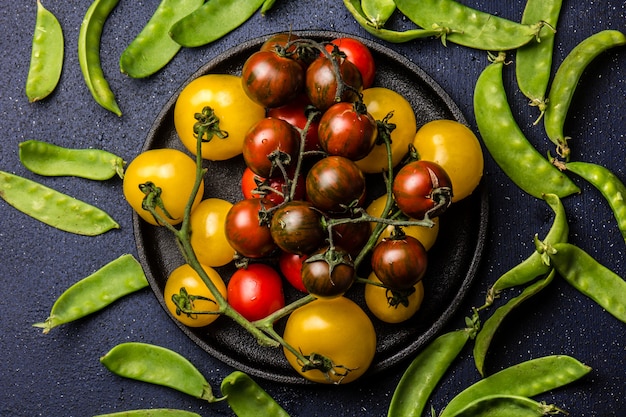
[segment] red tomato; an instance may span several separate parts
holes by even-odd
[[[302,130],[305,129],[307,121],[307,106],[311,105],[310,101],[304,93],[293,101],[283,106],[269,109],[268,114],[269,117],[273,117],[287,121],[292,125]],[[318,135],[319,117],[311,122],[305,138],[305,151],[320,151]]]
[[[242,174],[241,189],[244,198],[262,198],[275,204],[278,205],[284,202],[284,196],[290,193],[290,188],[285,186],[285,180],[282,176],[268,179],[262,177],[256,174],[247,166]],[[303,200],[305,193],[305,177],[300,174],[292,200]]]
[[[340,50],[346,55],[346,59],[354,64],[358,68],[363,80],[363,88],[368,88],[372,86],[374,81],[376,68],[374,59],[369,48],[359,41],[352,38],[338,38],[330,42],[333,44],[338,46]],[[332,51],[332,45],[327,45],[327,50]]]
[[[355,103],[341,102],[333,105],[323,114],[320,120],[318,131],[319,142],[321,146],[328,154],[342,156],[355,161],[362,159],[368,155],[374,146],[378,133],[377,124],[375,120],[367,111],[366,107]]]
[[[250,258],[258,258],[267,256],[277,248],[272,239],[269,227],[269,222],[260,220],[260,215],[266,214],[265,210],[275,205],[264,199],[256,198],[240,200],[232,206],[226,216],[225,225],[226,238],[232,247],[242,256]]]
[[[282,252],[279,258],[279,267],[281,272],[286,279],[293,287],[302,292],[306,293],[308,292],[305,287],[302,280],[302,269],[303,263],[306,259],[308,255],[300,255],[288,252]]]
[[[263,318],[281,308],[285,305],[281,278],[277,271],[264,264],[249,264],[247,268],[237,270],[231,277],[228,283],[227,290],[228,303],[238,312],[249,321],[255,321]]]

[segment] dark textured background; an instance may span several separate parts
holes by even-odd
[[[210,46],[184,50],[163,70],[147,80],[132,80],[118,71],[118,57],[152,14],[158,1],[121,1],[106,23],[101,49],[103,69],[124,113],[121,119],[96,105],[82,81],[76,50],[78,30],[89,2],[48,1],[43,4],[60,19],[66,39],[65,65],[58,89],[42,103],[29,104],[24,94],[36,8],[35,0],[7,2],[0,12],[0,49],[3,53],[0,72],[0,169],[35,179],[107,210],[123,227],[98,237],[78,237],[38,223],[0,201],[0,279],[2,284],[0,327],[0,416],[86,416],[140,408],[172,407],[191,410],[206,416],[231,414],[225,404],[207,404],[171,390],[116,377],[101,366],[97,359],[115,344],[128,341],[155,343],[172,349],[192,360],[215,387],[232,369],[207,355],[180,332],[147,289],[120,301],[92,317],[55,329],[46,336],[30,324],[45,319],[56,297],[70,285],[125,252],[136,253],[131,212],[122,197],[120,181],[94,182],[72,178],[39,178],[23,169],[18,160],[17,143],[30,139],[47,140],[64,146],[105,148],[130,160],[139,152],[154,118],[179,85],[206,61],[245,40],[270,33],[289,30],[335,30],[369,37],[354,21],[339,0],[279,0],[268,16],[258,14],[238,29]],[[535,357],[551,354],[569,354],[594,368],[581,382],[539,397],[579,416],[626,416],[626,326],[558,279],[548,289],[514,313],[494,342],[494,350],[488,359],[489,372]],[[574,159],[604,164],[625,180],[625,146],[626,51],[621,47],[597,58],[584,74],[567,121]],[[553,219],[545,204],[521,193],[486,156],[485,179],[489,192],[491,217],[487,248],[475,285],[448,329],[459,328],[472,306],[482,304],[487,285],[533,251],[533,234],[544,234]],[[293,416],[383,416],[406,362],[375,379],[337,387],[295,387],[258,380]],[[446,49],[435,39],[390,46],[423,68],[452,96],[475,131],[472,104],[473,85],[487,62],[485,53],[450,44]],[[621,276],[626,276],[625,245],[606,203],[596,191],[576,179],[584,192],[564,201],[571,226],[571,239]],[[626,30],[626,7],[621,0],[582,2],[564,0],[554,57],[557,65],[577,42],[602,29]],[[479,378],[467,349],[433,395],[433,405],[439,411],[453,395]],[[532,126],[536,113],[529,110],[516,87],[511,66],[505,75],[512,107],[524,132],[543,153],[550,149],[541,128]],[[515,20],[520,20],[524,1],[467,1],[463,3]],[[399,29],[410,25],[399,17],[393,23]]]

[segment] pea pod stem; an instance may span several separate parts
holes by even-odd
[[[381,28],[396,10],[395,0],[361,0],[361,7],[364,13],[375,29]]]

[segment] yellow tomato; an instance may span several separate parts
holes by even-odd
[[[216,198],[210,198],[202,201],[199,204],[192,212],[190,218],[191,244],[198,259],[202,264],[213,267],[223,266],[232,261],[236,251],[231,246],[226,238],[225,229],[225,222],[226,216],[232,205],[229,201]]]
[[[386,288],[374,285],[366,285],[364,291],[366,304],[370,311],[379,319],[387,323],[399,323],[407,320],[413,316],[420,308],[424,297],[424,286],[422,281],[414,285],[415,291],[407,297],[408,305],[400,304],[394,306],[390,304],[388,298],[392,294]],[[380,283],[378,277],[372,272],[368,278],[371,281]]]
[[[413,142],[420,159],[431,161],[441,165],[448,174],[452,182],[453,202],[459,201],[470,195],[478,185],[482,177],[484,165],[483,152],[479,141],[475,134],[466,126],[454,120],[439,119],[425,124],[417,132]]]
[[[224,160],[229,159],[242,153],[244,137],[247,132],[256,122],[265,117],[265,108],[255,103],[244,93],[240,76],[221,74],[209,74],[197,78],[184,87],[177,99],[174,110],[174,126],[180,139],[187,149],[195,155],[197,148],[197,141],[194,126],[198,121],[194,116],[202,112],[205,107],[210,107],[219,121],[219,129],[229,135],[224,139],[214,136],[210,141],[202,143],[202,158],[210,160]]]
[[[219,306],[214,296],[195,270],[189,264],[184,264],[172,271],[167,280],[164,290],[164,298],[167,308],[174,317],[182,323],[190,327],[201,327],[209,325],[219,317],[219,314],[205,313],[208,312],[214,312],[219,310]],[[220,294],[226,299],[227,295],[226,285],[217,271],[212,268],[204,265],[203,269],[215,285]],[[194,311],[199,313],[182,313],[172,299],[173,295],[187,301],[186,306],[189,310]],[[180,297],[182,289],[186,296]]]

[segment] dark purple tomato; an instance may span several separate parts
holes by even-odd
[[[306,191],[307,199],[317,208],[325,212],[331,212],[340,213],[346,211],[346,207],[356,203],[360,205],[363,201],[366,190],[365,178],[362,172],[354,162],[344,157],[338,156],[329,156],[318,161],[312,166],[307,175],[306,180]]]
[[[282,170],[274,168],[274,163],[272,157],[280,158],[284,165],[295,164],[298,156],[300,139],[299,134],[295,128],[290,124],[283,120],[271,117],[266,117],[257,122],[247,133],[244,139],[243,148],[242,152],[245,163],[254,173],[262,177],[267,178],[273,176],[281,175]]]
[[[319,298],[333,298],[341,296],[350,288],[354,281],[355,277],[355,272],[350,255],[344,250],[336,246],[334,249],[324,248],[314,253],[304,261],[302,269],[302,278],[303,284],[309,293]]]
[[[306,129],[307,119],[306,108],[311,104],[306,95],[302,94],[293,101],[283,106],[269,109],[268,112],[268,116],[278,118],[286,121],[301,130]],[[318,135],[319,117],[312,118],[312,120],[306,133],[305,142],[305,151],[316,151],[320,150]]]
[[[327,236],[326,232],[322,224],[322,217],[320,212],[313,207],[311,203],[304,201],[293,200],[282,205],[273,212],[270,229],[272,238],[278,247],[285,251],[302,255],[307,255],[320,248],[324,243]]]
[[[347,223],[343,223],[333,226],[333,243],[345,250],[354,258],[359,254],[369,239],[371,234],[371,227],[369,222],[349,222]]]
[[[362,80],[361,75],[357,67],[349,61],[339,57],[329,58],[324,55],[315,59],[307,68],[305,80],[305,90],[311,103],[320,110],[324,111],[334,104],[339,101],[345,101],[352,102],[358,100],[358,94],[362,89]],[[337,101],[338,79],[341,80],[344,87]],[[331,59],[335,59],[339,64],[339,73],[337,73]]]
[[[427,251],[419,240],[411,236],[404,236],[400,238],[385,238],[376,245],[372,253],[371,263],[373,271],[383,284],[391,289],[404,290],[411,288],[421,280],[426,272],[428,261]]]
[[[346,157],[354,161],[362,159],[368,155],[374,146],[378,133],[377,124],[374,118],[367,111],[364,104],[341,102],[331,106],[321,117],[318,130],[318,134],[320,145],[328,154]]]
[[[268,222],[262,220],[267,209],[272,208],[274,204],[264,199],[258,198],[239,200],[232,206],[227,214],[225,221],[225,231],[226,237],[231,246],[242,256],[250,258],[261,258],[269,255],[277,248],[272,238]]]

